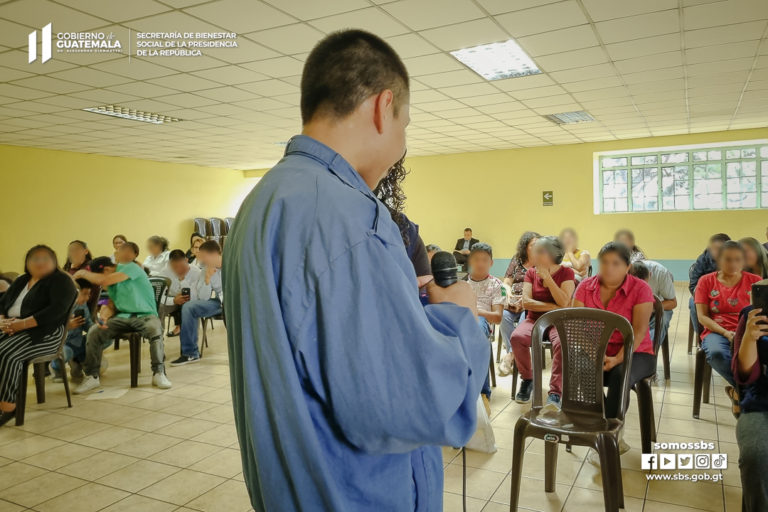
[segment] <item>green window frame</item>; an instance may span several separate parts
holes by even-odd
[[[768,141],[763,140],[723,144],[652,148],[622,152],[596,153],[596,171],[596,213],[625,213],[761,209],[768,208]]]

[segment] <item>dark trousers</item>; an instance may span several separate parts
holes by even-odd
[[[454,251],[453,254],[455,258],[458,265],[466,265],[469,256],[458,251]]]
[[[604,385],[608,387],[605,403],[605,412],[606,418],[613,418],[617,417],[621,402],[622,381],[624,370],[623,363],[614,367],[610,370],[604,373]],[[653,354],[635,352],[632,355],[632,360],[629,378],[630,380],[629,385],[630,389],[639,381],[655,373],[655,359]]]

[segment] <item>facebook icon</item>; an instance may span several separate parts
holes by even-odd
[[[654,469],[658,469],[658,459],[656,454],[647,454],[643,453],[641,460],[641,469],[648,470]]]

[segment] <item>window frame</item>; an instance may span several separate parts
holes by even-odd
[[[658,213],[671,213],[682,212],[768,210],[768,186],[763,190],[763,165],[768,166],[768,139],[753,140],[633,149],[597,152],[593,153],[594,174],[593,179],[593,205],[595,214]],[[741,163],[746,162],[755,162],[755,207],[728,208],[728,163]],[[713,162],[719,162],[720,169],[722,208],[694,208],[696,178],[693,170],[696,165],[707,165]],[[664,209],[663,178],[663,168],[687,166],[687,187],[688,209]],[[657,209],[653,210],[640,209],[635,211],[633,201],[633,170],[640,169],[644,170],[653,168],[657,170]],[[626,169],[627,177],[627,209],[620,211],[604,211],[605,204],[604,191],[603,175],[605,171],[617,171]],[[744,158],[726,159],[727,150],[742,150],[753,148],[757,151],[754,158]],[[721,151],[721,158],[717,160],[694,161],[693,152]],[[678,163],[662,163],[662,153],[687,153],[687,161]],[[626,165],[610,166],[603,166],[604,157],[627,158]],[[656,163],[632,164],[632,157],[656,156]],[[763,195],[767,196],[763,201]]]

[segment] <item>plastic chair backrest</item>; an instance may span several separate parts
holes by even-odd
[[[227,217],[225,218],[225,222],[227,225],[227,230],[229,233],[232,229],[234,225],[235,219],[234,217]]]
[[[594,308],[564,308],[551,311],[541,316],[534,325],[532,336],[533,374],[534,387],[533,408],[542,406],[542,345],[546,331],[550,326],[556,329],[561,343],[563,376],[561,406],[564,412],[582,416],[587,415],[604,418],[603,363],[608,343],[614,332],[618,331],[624,339],[624,374],[622,393],[622,405],[617,419],[623,420],[628,402],[629,384],[628,380],[633,346],[633,329],[629,322],[623,317],[614,313]]]
[[[194,232],[198,233],[205,238],[211,235],[211,230],[209,220],[205,218],[195,218],[193,222],[194,222]]]
[[[156,304],[156,308],[159,312],[161,301],[166,292],[167,288],[169,287],[171,282],[170,278],[159,276],[153,276],[148,278],[153,288]]]
[[[224,220],[220,218],[210,218],[211,234],[212,237],[217,240],[228,233],[228,227]]]

